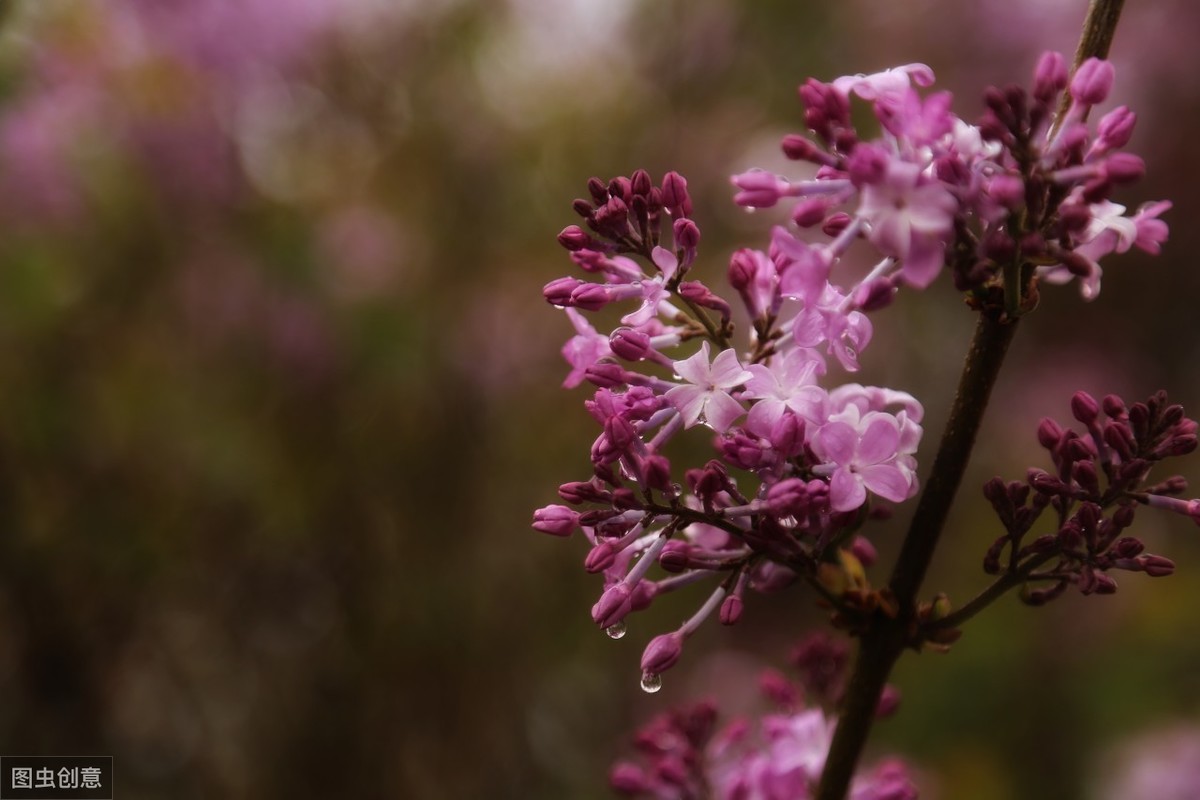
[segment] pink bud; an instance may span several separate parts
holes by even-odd
[[[673,666],[678,660],[682,651],[683,636],[678,631],[658,636],[651,640],[644,651],[641,661],[641,667],[643,671],[655,674],[660,674]]]
[[[558,234],[557,241],[566,249],[570,251],[577,251],[585,248],[592,244],[593,240],[590,236],[576,225],[570,225],[565,228]]]
[[[1092,57],[1083,62],[1077,70],[1070,83],[1071,96],[1078,102],[1087,105],[1095,105],[1104,101],[1107,97],[1112,87],[1115,76],[1114,66],[1109,62]]]
[[[608,588],[593,606],[591,612],[592,619],[602,628],[607,628],[621,621],[631,611],[630,602],[631,589],[626,583],[620,582]]]
[[[630,328],[623,327],[617,329],[610,335],[609,344],[613,353],[625,360],[635,362],[643,360],[651,351],[650,337],[644,333]]]
[[[535,510],[533,517],[533,528],[541,532],[556,536],[565,537],[570,535],[578,525],[579,514],[566,506],[554,504]]]
[[[1115,153],[1107,158],[1104,163],[1104,173],[1107,179],[1115,183],[1128,183],[1136,181],[1143,177],[1146,170],[1144,160],[1137,156],[1127,153]]]
[[[1100,144],[1106,149],[1115,149],[1125,146],[1131,138],[1136,121],[1136,114],[1124,106],[1120,106],[1105,115],[1098,124],[1098,129]]]
[[[612,566],[619,550],[612,541],[603,541],[597,545],[589,552],[584,561],[585,570],[592,574],[604,571]]]
[[[1161,577],[1171,575],[1175,569],[1175,564],[1170,559],[1160,556],[1146,554],[1138,557],[1136,560],[1146,574],[1152,577]]]
[[[690,216],[692,209],[692,205],[687,189],[687,180],[677,172],[671,171],[664,175],[662,186],[662,201],[664,206],[670,213],[685,216]]]
[[[691,219],[683,218],[679,218],[674,221],[673,226],[673,235],[676,246],[688,250],[694,249],[698,246],[700,239],[700,231],[698,227]]]
[[[721,624],[727,626],[736,624],[742,615],[744,604],[742,598],[737,595],[730,595],[723,600],[719,612],[719,619]]]
[[[573,291],[584,283],[574,277],[561,277],[546,284],[543,289],[543,296],[550,304],[561,307],[573,305],[571,297]]]
[[[1034,97],[1043,102],[1048,102],[1063,89],[1068,85],[1068,72],[1066,60],[1062,54],[1053,51],[1043,53],[1035,69],[1034,78]]]

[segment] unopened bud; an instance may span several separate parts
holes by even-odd
[[[1095,105],[1103,102],[1107,97],[1113,85],[1115,74],[1115,70],[1110,62],[1093,57],[1084,61],[1076,71],[1070,83],[1071,96],[1078,102],[1087,105]]]
[[[683,636],[678,631],[658,636],[651,640],[644,651],[641,661],[641,667],[644,672],[659,674],[671,668],[678,661],[682,651]]]

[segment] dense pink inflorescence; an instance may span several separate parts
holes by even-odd
[[[595,392],[585,405],[601,430],[591,449],[592,476],[559,487],[563,502],[537,511],[534,528],[561,537],[579,529],[591,546],[584,568],[605,578],[591,617],[614,636],[624,635],[624,619],[665,592],[704,582],[709,588],[696,613],[677,629],[652,639],[643,656],[644,686],[657,688],[657,674],[678,662],[687,638],[714,612],[725,625],[740,619],[745,590],[771,591],[800,578],[812,584],[841,616],[886,604],[886,597],[871,592],[861,569],[874,550],[858,529],[886,503],[903,502],[918,491],[915,456],[922,432],[922,404],[905,392],[845,381],[874,335],[870,314],[887,306],[901,287],[925,288],[947,270],[975,308],[1011,315],[1023,313],[1036,301],[1036,283],[1078,279],[1088,299],[1100,289],[1100,257],[1136,246],[1155,253],[1168,232],[1159,217],[1170,204],[1150,203],[1129,217],[1111,198],[1115,187],[1141,177],[1142,160],[1119,151],[1130,139],[1135,116],[1123,107],[1107,113],[1092,132],[1085,118],[1107,96],[1113,77],[1112,65],[1091,59],[1070,78],[1063,57],[1048,53],[1038,64],[1032,89],[988,89],[984,119],[974,126],[951,113],[949,93],[919,93],[934,82],[932,71],[920,64],[799,87],[809,134],[784,137],[784,153],[816,167],[812,179],[797,181],[755,170],[736,176],[736,203],[750,207],[792,203],[791,225],[773,227],[766,250],[740,249],[729,259],[726,293],[692,277],[701,238],[684,177],[670,172],[657,184],[644,170],[606,182],[593,178],[574,208],[585,223],[564,228],[558,238],[586,279],[564,276],[545,285],[544,298],[567,313],[577,333],[562,350],[571,368],[564,385],[592,384]],[[703,466],[673,464],[667,452],[674,440],[700,430],[711,439],[714,453]],[[854,244],[874,249],[879,260],[860,281],[842,282],[838,265]],[[882,127],[875,139],[864,138],[851,122],[851,105],[868,102]],[[749,340],[734,341],[732,319],[739,304],[750,320]],[[603,311],[619,322],[606,333],[585,315]],[[1068,89],[1072,99],[1061,119],[1054,116],[1059,96]]]

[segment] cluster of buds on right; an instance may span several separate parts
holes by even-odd
[[[1165,557],[1146,553],[1143,542],[1127,534],[1140,504],[1181,512],[1200,522],[1200,500],[1180,500],[1188,485],[1177,475],[1150,485],[1146,480],[1157,462],[1195,450],[1197,423],[1185,416],[1181,405],[1168,403],[1165,392],[1159,392],[1144,402],[1128,406],[1116,395],[1108,395],[1100,402],[1080,391],[1071,400],[1072,415],[1084,428],[1079,433],[1045,418],[1038,427],[1038,440],[1049,451],[1055,470],[1030,469],[1026,482],[1005,482],[998,476],[984,485],[984,493],[1007,531],[988,549],[983,566],[989,574],[1005,574],[1022,585],[1021,598],[1030,605],[1044,605],[1073,584],[1084,594],[1111,594],[1118,589],[1110,570],[1140,571],[1152,577],[1171,575],[1175,564]],[[1048,510],[1055,516],[1055,530],[1025,542],[1034,523]]]

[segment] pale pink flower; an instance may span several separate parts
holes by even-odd
[[[721,351],[710,364],[708,342],[704,342],[698,352],[686,360],[672,362],[676,373],[688,383],[668,390],[665,397],[680,411],[686,427],[691,427],[698,422],[708,425],[718,432],[723,432],[746,411],[727,391],[754,379],[754,374],[743,368],[732,348]]]

